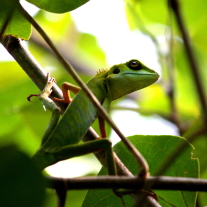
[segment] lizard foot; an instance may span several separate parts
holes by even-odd
[[[47,81],[45,86],[43,90],[40,94],[32,94],[27,97],[27,100],[30,101],[31,101],[31,97],[35,96],[38,97],[47,97],[52,93],[52,89],[53,83],[56,83],[55,78],[49,76],[51,75],[48,73],[47,74]]]

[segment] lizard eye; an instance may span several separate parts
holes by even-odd
[[[141,69],[141,65],[139,61],[137,60],[132,60],[127,63],[127,64],[130,69],[135,70],[140,70]]]
[[[115,68],[113,72],[113,74],[117,74],[121,71],[117,68]]]

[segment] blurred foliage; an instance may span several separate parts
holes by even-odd
[[[179,119],[179,123],[190,133],[191,129],[199,131],[203,122],[200,116],[203,114],[198,97],[199,96],[187,58],[182,38],[175,22],[174,16],[168,7],[167,0],[153,1],[155,0],[124,0],[127,22],[132,32],[136,31],[140,31],[147,36],[152,39],[157,50],[157,54],[161,70],[161,78],[159,82],[137,93],[135,97],[140,108],[140,113],[144,115],[156,114],[161,117],[176,124],[172,118],[172,101],[169,96],[169,89],[173,89],[175,96],[174,103],[176,107],[176,113]],[[3,146],[11,144],[18,146],[19,149],[31,157],[38,148],[41,138],[46,127],[51,115],[50,111],[44,111],[41,104],[38,99],[32,97],[32,103],[27,102],[26,97],[32,93],[39,93],[36,86],[30,81],[24,72],[16,62],[12,61],[1,61],[0,84],[1,84],[0,91],[1,102],[0,119],[0,145]],[[106,61],[108,57],[100,46],[98,38],[92,34],[82,32],[78,30],[78,26],[71,15],[67,13],[63,14],[53,14],[40,10],[35,14],[35,18],[58,47],[62,53],[68,55],[71,60],[78,65],[77,69],[84,81],[88,81],[92,74],[96,74],[95,70],[108,66]],[[200,81],[206,94],[207,90],[206,84],[207,80],[207,60],[206,62],[207,50],[206,22],[207,15],[206,11],[207,1],[203,0],[198,1],[190,0],[186,1],[180,0],[181,10],[190,38],[199,69]],[[27,45],[29,50],[43,67],[55,77],[59,86],[64,81],[75,83],[52,54],[42,42],[43,41],[34,31]],[[15,11],[14,16],[5,34],[11,33],[15,36],[25,40],[29,38],[31,34],[31,26],[19,13]],[[202,134],[191,141],[195,148],[194,156],[199,158],[201,166],[200,177],[207,178],[207,168],[205,155],[207,143],[206,134]],[[65,6],[61,4],[56,5],[57,1],[30,1],[40,8],[51,12],[62,13],[74,9],[88,1],[76,1],[77,4]],[[13,8],[6,0],[0,1],[0,26],[1,28],[7,13],[5,7]],[[55,194],[48,190],[45,206],[52,206],[53,200],[56,200]],[[198,195],[200,206],[206,205],[206,194],[200,193]],[[78,191],[74,191],[75,195],[69,195],[68,200],[77,196],[77,200],[83,199],[84,195]],[[116,33],[116,26],[106,33]],[[93,26],[93,22],[85,22]],[[61,2],[67,4],[70,0]],[[96,122],[94,125],[96,129],[98,128]],[[163,129],[159,129],[161,135]],[[8,53],[6,50],[1,53]],[[99,17],[94,16],[94,20]],[[110,22],[105,22],[106,26]],[[123,38],[123,42],[128,40]],[[125,47],[120,49],[124,51]],[[90,8],[90,1],[88,5]],[[108,131],[110,134],[110,127]]]

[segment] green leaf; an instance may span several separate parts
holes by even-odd
[[[49,12],[58,13],[63,13],[74,10],[75,9],[81,6],[90,0],[75,0],[77,1],[71,0],[63,0],[65,1],[59,0],[27,0],[29,2],[35,5],[41,9],[43,9]]]
[[[136,135],[128,138],[142,154],[146,159],[150,167],[150,174],[153,175],[160,167],[169,156],[172,153],[176,151],[176,147],[183,142],[187,142],[184,138],[173,136],[164,135],[160,136],[150,135]],[[165,174],[166,176],[183,177],[198,177],[198,160],[191,157],[193,148],[192,145],[189,144],[183,152],[179,154],[179,156],[167,170]],[[163,207],[172,206],[176,206],[182,207],[186,206],[191,207],[195,206],[196,192],[177,191],[158,190],[154,191],[158,197],[158,201]],[[89,190],[84,201],[83,206],[84,207],[94,206],[92,207],[100,206],[98,207],[105,206],[122,206],[120,199],[113,194],[111,190]],[[134,159],[129,151],[128,151],[121,141],[115,145],[114,150],[122,161],[132,173],[136,175],[138,173],[139,169]],[[132,198],[127,195],[124,198],[126,206],[133,206],[133,202]],[[100,175],[106,174],[106,170],[102,168],[99,174]]]
[[[31,34],[31,24],[22,16],[18,10],[15,10],[13,14],[11,19],[4,33],[4,35],[11,35],[21,39],[28,40]],[[0,3],[0,30],[1,30],[4,24],[6,19],[10,14],[15,8],[19,1],[17,0],[1,0]]]
[[[45,186],[43,178],[41,174],[34,164],[32,163],[30,158],[13,146],[8,146],[0,149],[0,184],[1,188],[0,195],[1,199],[0,200],[0,206],[16,207],[18,206],[25,207],[29,207],[27,206],[33,207],[42,206],[44,201],[45,193]]]

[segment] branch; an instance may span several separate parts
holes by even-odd
[[[20,40],[12,36],[8,35],[2,39],[1,43],[22,68],[25,72],[40,90],[41,91],[42,91],[46,83],[47,79],[47,73],[36,60],[26,48],[21,44]],[[52,97],[62,98],[62,92],[56,84],[54,84]]]
[[[64,184],[68,190],[83,189],[106,189],[117,188],[138,190],[145,189],[149,190],[147,186],[151,186],[151,189],[158,190],[171,190],[194,191],[200,191],[207,192],[207,179],[202,179],[200,180],[196,178],[182,177],[178,177],[162,176],[154,177],[152,176],[146,179],[145,185],[143,188],[143,183],[142,179],[137,179],[136,177],[116,176],[100,176],[96,177],[90,177],[72,178],[68,178],[62,179],[64,178],[45,177],[47,184],[47,188],[55,188],[59,185]]]

